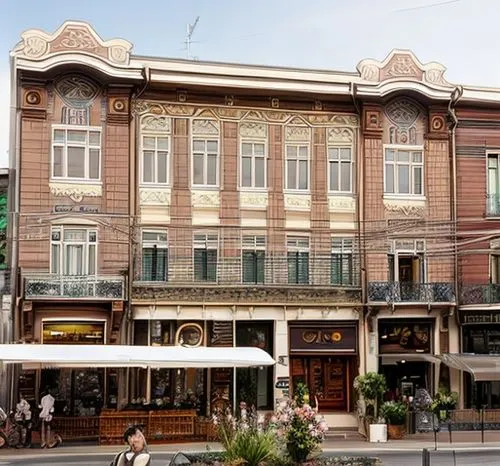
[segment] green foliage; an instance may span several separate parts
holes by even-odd
[[[243,463],[248,466],[257,466],[265,464],[273,460],[276,454],[276,439],[272,432],[261,431],[251,428],[244,430],[239,430],[234,437],[228,449],[226,449],[225,460],[232,464]]]
[[[381,407],[381,414],[385,419],[388,424],[395,425],[402,425],[405,423],[407,414],[407,407],[405,403],[397,401],[386,401]]]
[[[451,392],[451,393],[446,390],[439,390],[435,395],[432,401],[431,406],[431,411],[438,416],[440,420],[445,420],[448,416],[450,411],[455,410],[458,402],[458,392]]]
[[[301,407],[305,404],[309,404],[310,400],[309,390],[306,384],[305,384],[301,382],[296,385],[294,392],[294,400],[297,405],[297,406]]]
[[[354,381],[354,388],[364,399],[366,406],[366,417],[373,417],[376,421],[379,417],[378,408],[383,395],[387,389],[385,375],[374,372],[370,372],[363,375],[357,376]]]

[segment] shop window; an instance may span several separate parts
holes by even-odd
[[[95,275],[97,267],[97,229],[92,229],[69,227],[53,227],[51,234],[51,273],[76,276]]]
[[[142,233],[142,281],[168,281],[168,241],[166,232],[144,231]]]
[[[288,274],[288,284],[309,284],[309,238],[305,237],[287,237],[287,252]]]
[[[243,283],[264,283],[265,275],[265,237],[257,235],[248,235],[243,236],[242,247],[242,263]]]
[[[266,367],[238,368],[236,374],[237,385],[236,387],[237,395],[236,406],[242,401],[246,402],[248,406],[254,406],[258,409],[272,409],[273,403],[273,366]],[[239,321],[236,325],[236,346],[257,347],[265,351],[272,356],[273,352],[273,324],[264,322],[259,323]]]
[[[432,327],[431,323],[407,321],[403,320],[396,322],[379,322],[379,354],[400,353],[431,353]]]
[[[218,236],[215,234],[194,234],[194,275],[195,281],[202,281],[215,282],[217,279],[217,266],[218,244]]]
[[[42,322],[42,342],[45,344],[105,344],[105,322],[95,322],[75,321],[73,322]]]

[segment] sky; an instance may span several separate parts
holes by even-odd
[[[294,67],[354,71],[358,62],[365,58],[384,59],[393,48],[411,49],[421,62],[438,61],[447,67],[446,78],[453,83],[500,87],[500,61],[497,57],[500,0],[197,0],[149,0],[145,3],[128,0],[87,0],[83,1],[59,0],[0,0],[0,149],[0,167],[8,167],[9,111],[9,52],[20,39],[20,35],[25,29],[36,28],[52,33],[67,19],[89,21],[104,40],[122,36],[134,44],[133,53],[174,58],[186,58],[185,42],[187,26],[199,16],[199,21],[193,34],[191,52],[194,59]]]

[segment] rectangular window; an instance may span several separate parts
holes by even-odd
[[[168,241],[167,232],[142,231],[142,274],[141,279],[144,281],[168,281]]]
[[[66,125],[53,125],[52,150],[52,178],[63,179],[86,180],[100,180],[101,162],[101,127],[74,127]]]
[[[385,194],[394,194],[423,195],[423,183],[424,177],[423,156],[423,152],[418,150],[412,150],[394,149],[390,148],[385,150]]]
[[[144,135],[142,138],[142,183],[157,184],[168,184],[169,180],[169,165],[170,139],[167,135],[162,137],[149,135]]]
[[[488,154],[488,172],[487,187],[488,191],[487,194],[487,215],[494,216],[500,216],[500,192],[499,155],[497,154]]]
[[[286,189],[295,190],[309,190],[309,146],[301,144],[286,144]]]
[[[242,250],[242,267],[243,283],[264,283],[265,279],[265,236],[255,235],[243,235]]]
[[[77,276],[95,275],[97,267],[97,231],[94,229],[72,228],[64,227],[53,227],[51,235],[51,273],[58,274]]]
[[[204,281],[215,282],[217,279],[217,264],[218,242],[218,236],[215,234],[194,234],[194,277],[195,281]]]
[[[305,237],[287,237],[287,251],[288,273],[288,284],[309,284],[309,239]]]
[[[218,186],[218,140],[210,139],[201,139],[197,138],[193,139],[192,152],[193,161],[192,162],[192,180],[193,186]]]
[[[352,152],[350,147],[328,147],[328,165],[329,192],[352,192]]]
[[[333,238],[332,241],[331,264],[331,285],[354,285],[353,262],[353,239],[349,238]]]
[[[266,188],[266,150],[264,142],[257,142],[243,141],[241,144],[241,187],[258,188]]]

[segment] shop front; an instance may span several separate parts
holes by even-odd
[[[462,325],[462,353],[481,355],[498,355],[500,352],[500,310],[469,310],[462,311],[460,316]],[[491,409],[500,409],[500,380],[493,380],[475,381],[471,373],[464,371],[464,407],[467,408],[485,407]]]
[[[312,403],[317,403],[320,412],[350,412],[354,410],[353,389],[353,382],[358,372],[358,325],[356,321],[350,322],[332,323],[322,322],[295,322],[289,323],[289,340],[291,389],[291,395],[299,383],[306,384],[309,388]]]

